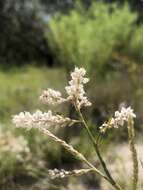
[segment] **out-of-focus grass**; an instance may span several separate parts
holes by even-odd
[[[65,75],[63,70],[61,69],[47,69],[46,67],[40,68],[33,67],[31,66],[32,67],[27,67],[19,69],[13,69],[7,72],[1,71],[0,72],[0,121],[3,122],[1,121],[9,120],[11,115],[16,113],[20,111],[29,110],[29,111],[33,110],[38,109],[40,105],[38,99],[39,96],[42,90],[48,87],[54,87],[58,89],[62,89],[65,83]]]

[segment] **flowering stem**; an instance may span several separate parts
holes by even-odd
[[[104,170],[104,171],[106,174],[108,178],[108,180],[116,190],[123,190],[121,186],[120,188],[120,185],[115,182],[108,169],[107,168],[106,164],[105,164],[104,160],[103,160],[99,150],[98,145],[95,140],[85,120],[84,119],[84,118],[80,110],[79,109],[77,110],[78,112],[82,122],[86,129],[91,141],[92,141],[93,145],[97,155]]]
[[[61,145],[62,146],[69,152],[74,156],[80,160],[84,162],[97,173],[102,177],[108,181],[109,181],[108,178],[93,165],[80,153],[76,150],[70,145],[68,144],[64,141],[56,136],[48,130],[44,128],[40,127],[39,130],[41,131],[49,137],[54,141]]]
[[[132,119],[130,118],[129,117],[128,124],[128,134],[130,149],[132,154],[133,168],[133,184],[132,189],[135,190],[137,189],[138,175],[138,163],[137,152],[135,147],[134,138],[135,134],[134,133],[134,124]]]

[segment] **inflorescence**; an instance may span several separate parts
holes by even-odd
[[[101,127],[100,125],[100,130],[102,133],[106,132],[107,129],[113,128],[117,128],[121,126],[124,126],[125,122],[128,122],[130,118],[131,119],[136,118],[136,116],[133,110],[134,109],[130,109],[132,108],[130,107],[127,108],[123,107],[122,106],[121,111],[115,111],[115,114],[113,118],[112,116],[111,120],[110,118],[108,122],[105,122]]]
[[[40,97],[40,101],[48,105],[56,105],[69,101],[73,103],[76,107],[77,109],[81,109],[81,107],[91,106],[91,102],[88,99],[85,94],[84,86],[89,80],[88,78],[84,77],[86,73],[86,70],[82,68],[75,68],[74,72],[71,73],[71,78],[73,79],[69,81],[69,86],[65,87],[68,96],[65,98],[63,98],[61,92],[51,89],[44,90]],[[63,117],[60,115],[53,115],[52,111],[50,110],[47,112],[42,113],[42,111],[38,110],[36,112],[32,114],[28,112],[22,112],[17,115],[13,116],[13,122],[16,126],[17,127],[24,127],[28,129],[32,127],[41,127],[39,126],[46,127],[57,126],[59,127],[70,126],[77,122],[76,120],[71,119],[67,117]]]
[[[74,107],[78,114],[80,119],[76,120],[71,118],[56,114],[53,114],[51,110],[47,112],[43,112],[39,110],[32,114],[28,112],[22,112],[17,115],[13,115],[12,121],[17,127],[29,129],[33,128],[37,128],[44,134],[45,134],[54,141],[62,146],[74,156],[83,162],[87,164],[89,168],[85,169],[69,171],[54,169],[56,170],[49,170],[49,174],[53,179],[58,177],[62,178],[73,175],[81,175],[93,171],[97,173],[102,177],[108,181],[116,190],[123,190],[123,188],[117,183],[114,180],[107,168],[103,160],[98,147],[98,143],[95,141],[94,136],[90,130],[82,114],[81,109],[84,107],[91,106],[91,103],[87,97],[85,92],[84,85],[89,82],[89,78],[85,77],[87,71],[83,68],[76,68],[71,74],[71,79],[65,89],[67,96],[63,97],[62,93],[58,91],[51,89],[44,90],[39,98],[41,102],[47,105],[58,105],[62,103],[70,102]],[[70,145],[63,140],[59,138],[51,132],[50,133],[49,127],[62,127],[71,126],[76,123],[82,123],[86,130],[94,146],[97,155],[102,166],[104,170],[105,174],[99,170],[84,157],[84,155],[79,152]],[[122,107],[120,111],[116,111],[113,117],[111,118],[100,127],[100,132],[105,133],[107,129],[113,128],[117,128],[126,124],[128,125],[128,133],[129,139],[130,149],[132,153],[133,167],[133,189],[136,190],[138,178],[138,163],[136,150],[134,144],[134,131],[133,120],[136,116],[133,109],[130,107]]]

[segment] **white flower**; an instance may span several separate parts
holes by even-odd
[[[78,68],[76,67],[74,71],[74,72],[71,73],[71,78],[72,78],[69,82],[69,86],[65,87],[66,91],[68,95],[68,97],[67,98],[63,98],[60,92],[55,90],[51,89],[44,90],[41,96],[40,95],[40,100],[45,104],[57,105],[67,101],[72,101],[77,107],[79,109],[83,106],[91,106],[91,103],[85,95],[84,86],[89,80],[88,78],[84,77],[86,73],[86,70],[83,68]]]
[[[79,109],[83,106],[91,106],[91,102],[89,101],[85,95],[84,87],[84,83],[85,85],[89,80],[89,79],[84,77],[86,73],[86,70],[83,68],[78,68],[76,67],[74,71],[74,72],[71,73],[71,78],[73,79],[69,81],[69,86],[65,87],[66,91],[68,95],[68,98],[66,99],[73,101],[76,105],[78,108]]]
[[[39,110],[38,110],[33,114],[32,114],[28,112],[22,112],[18,115],[13,116],[12,122],[17,126],[15,127],[23,127],[29,129],[31,129],[33,127],[48,127],[55,126],[65,127],[66,125],[70,125],[77,121],[73,120],[71,120],[71,119],[67,117],[63,117],[59,115],[54,115],[53,116],[52,111],[45,112],[43,113]]]
[[[113,125],[115,126],[113,127],[123,126],[126,121],[127,123],[130,118],[132,119],[136,117],[135,112],[134,114],[133,109],[130,108],[132,107],[124,108],[126,107],[122,107],[120,112],[118,111],[115,112],[114,121]]]
[[[32,122],[32,115],[28,112],[21,112],[17,115],[13,116],[13,120],[12,118],[13,123],[17,126],[15,127],[24,127],[22,126],[29,128],[31,125],[31,128],[33,123]]]
[[[131,107],[126,108],[122,107],[121,112],[121,113],[124,118],[125,121],[126,119],[126,121],[130,118],[136,118],[136,114],[135,114],[133,109],[131,109]]]
[[[99,128],[99,129],[101,133],[105,133],[108,127],[108,124],[107,123],[103,123]]]
[[[53,170],[49,170],[48,172],[51,179],[59,178],[63,178],[67,176],[66,175],[70,174],[70,172],[63,170],[65,169],[57,170],[59,169],[55,169]]]
[[[100,128],[100,130],[103,134],[107,129],[112,128],[117,128],[121,126],[124,126],[125,122],[128,122],[130,118],[131,119],[136,118],[136,116],[133,109],[130,108],[132,107],[124,108],[126,107],[122,107],[121,110],[122,111],[115,111],[114,117],[113,117],[106,123],[104,123]]]
[[[62,97],[61,92],[54,90],[49,88],[49,89],[43,91],[43,92],[40,97],[40,100],[45,104],[57,105],[60,104],[66,100],[63,98]]]

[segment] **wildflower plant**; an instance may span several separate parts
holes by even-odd
[[[55,114],[54,115],[50,109],[48,112],[43,112],[39,110],[32,114],[28,112],[22,112],[17,115],[13,116],[12,120],[16,127],[22,127],[28,129],[28,130],[34,128],[39,129],[39,131],[45,134],[50,138],[65,148],[69,152],[83,163],[87,164],[87,168],[85,168],[69,171],[55,169],[53,170],[49,170],[49,174],[52,179],[57,178],[62,178],[70,176],[76,176],[85,174],[91,172],[97,174],[109,182],[114,189],[119,190],[125,190],[113,177],[108,168],[100,152],[100,148],[98,142],[99,138],[103,138],[102,137],[102,133],[106,133],[111,128],[118,128],[126,125],[128,130],[129,143],[132,156],[133,165],[132,186],[132,190],[137,190],[138,174],[138,163],[137,154],[134,141],[134,119],[136,116],[132,108],[130,107],[126,108],[122,107],[120,111],[116,111],[114,117],[111,118],[100,127],[99,136],[96,140],[93,134],[90,129],[87,122],[84,117],[82,113],[82,108],[84,108],[92,105],[92,104],[86,95],[85,88],[85,84],[89,82],[89,78],[85,77],[87,71],[83,68],[76,68],[71,74],[71,79],[65,89],[67,96],[65,97],[62,96],[61,92],[51,89],[44,90],[40,97],[40,101],[45,104],[50,105],[58,105],[62,103],[70,102],[74,106],[75,110],[78,114],[78,119],[74,119]],[[81,123],[86,130],[89,137],[94,147],[97,156],[103,169],[102,171],[95,167],[92,163],[87,160],[83,154],[78,151],[72,146],[52,133],[50,130],[50,127],[64,127],[73,126],[73,124],[78,124]]]

